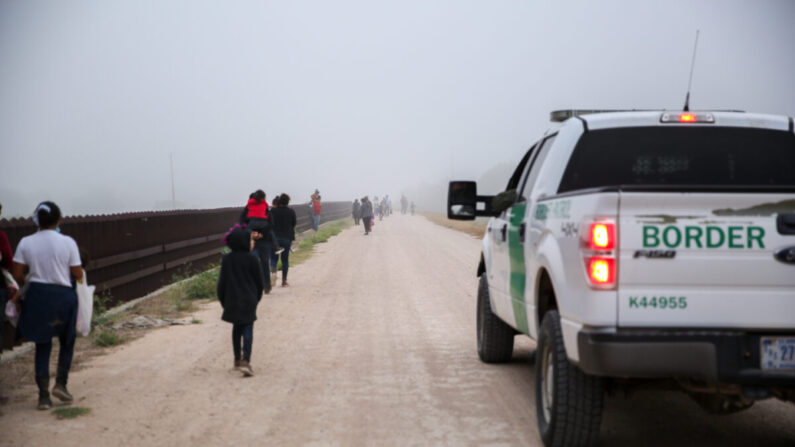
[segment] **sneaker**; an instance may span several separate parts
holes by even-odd
[[[249,377],[254,375],[253,370],[249,362],[245,360],[240,361],[240,366],[239,370],[243,373],[244,377]]]
[[[288,287],[289,285],[290,284],[286,281],[282,281],[282,287]]]
[[[52,402],[49,396],[40,396],[38,401],[37,410],[48,410],[53,407],[52,406]]]
[[[72,395],[68,391],[65,385],[56,383],[52,390],[51,394],[56,397],[63,402],[72,402],[74,399]]]
[[[239,360],[235,360],[234,363],[234,370],[239,370],[241,365],[241,361]]]

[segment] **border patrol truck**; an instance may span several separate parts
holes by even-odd
[[[474,182],[453,181],[448,188],[448,218],[464,220],[490,216],[478,265],[477,348],[481,361],[495,363],[511,360],[515,334],[524,334],[537,341],[535,391],[539,431],[546,446],[592,445],[598,435],[605,391],[651,384],[686,391],[706,410],[723,414],[748,408],[756,400],[774,397],[795,402],[795,137],[792,118],[730,111],[675,112],[671,111],[553,111],[555,126],[525,153],[502,194],[481,197]]]

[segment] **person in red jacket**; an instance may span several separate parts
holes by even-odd
[[[317,188],[311,196],[312,215],[313,221],[313,229],[316,233],[318,230],[320,221],[320,217],[322,213],[321,197]]]

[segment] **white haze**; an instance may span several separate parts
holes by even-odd
[[[795,115],[795,1],[592,1],[570,2],[514,1],[195,1],[15,1],[0,1],[0,197],[5,217],[29,214],[39,200],[56,200],[67,214],[116,212],[171,207],[169,154],[173,153],[177,207],[240,206],[252,190],[263,187],[269,196],[286,191],[301,203],[317,187],[327,201],[406,192],[423,207],[436,206],[449,177],[477,179],[496,165],[511,166],[546,128],[549,110],[564,108],[679,108],[683,105],[695,30],[701,30],[692,95],[693,108],[718,108]]]

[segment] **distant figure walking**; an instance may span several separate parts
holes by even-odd
[[[322,213],[321,197],[317,188],[311,196],[311,205],[313,224],[313,229],[316,233],[319,227],[320,221],[320,217]]]
[[[401,198],[400,202],[401,204],[401,214],[405,215],[407,211],[408,207],[408,202],[407,198],[403,195]]]
[[[291,198],[286,193],[282,193],[277,207],[272,210],[273,227],[279,246],[282,250],[281,254],[282,272],[282,287],[290,286],[287,280],[289,265],[289,256],[292,242],[295,240],[295,229],[297,222],[296,212],[293,209],[288,207]],[[275,286],[276,280],[276,273],[278,265],[279,255],[274,255],[271,259],[272,282]]]
[[[253,325],[256,318],[256,308],[261,298],[265,284],[265,280],[259,258],[252,251],[254,247],[251,230],[236,226],[225,236],[224,241],[231,251],[223,256],[217,287],[217,296],[223,308],[222,320],[233,324],[232,336],[234,360],[234,368],[239,370],[246,376],[253,376],[253,370],[250,364],[253,340]]]
[[[371,230],[371,226],[373,215],[373,210],[372,205],[367,196],[364,196],[361,201],[361,206],[360,210],[364,226],[365,231],[365,235],[369,234]]]
[[[58,227],[61,221],[61,211],[55,203],[46,201],[39,204],[33,214],[33,219],[40,230],[36,233],[22,238],[13,259],[13,276],[18,283],[27,282],[27,290],[21,304],[21,312],[18,329],[24,338],[35,343],[35,378],[39,389],[38,410],[47,410],[53,406],[48,389],[50,376],[50,358],[53,337],[59,337],[59,351],[57,373],[52,395],[64,402],[73,402],[73,396],[67,391],[67,383],[72,361],[76,336],[76,327],[78,303],[72,277],[79,283],[84,279],[79,251],[76,243],[71,237],[60,234]],[[12,301],[19,303],[19,295]],[[23,273],[28,267],[28,275]]]
[[[358,197],[354,202],[352,208],[352,216],[354,220],[354,224],[358,226],[361,218],[361,202],[360,204]]]
[[[388,217],[387,201],[386,197],[383,197],[381,201],[379,207],[379,221],[383,220],[383,218],[386,214]]]

